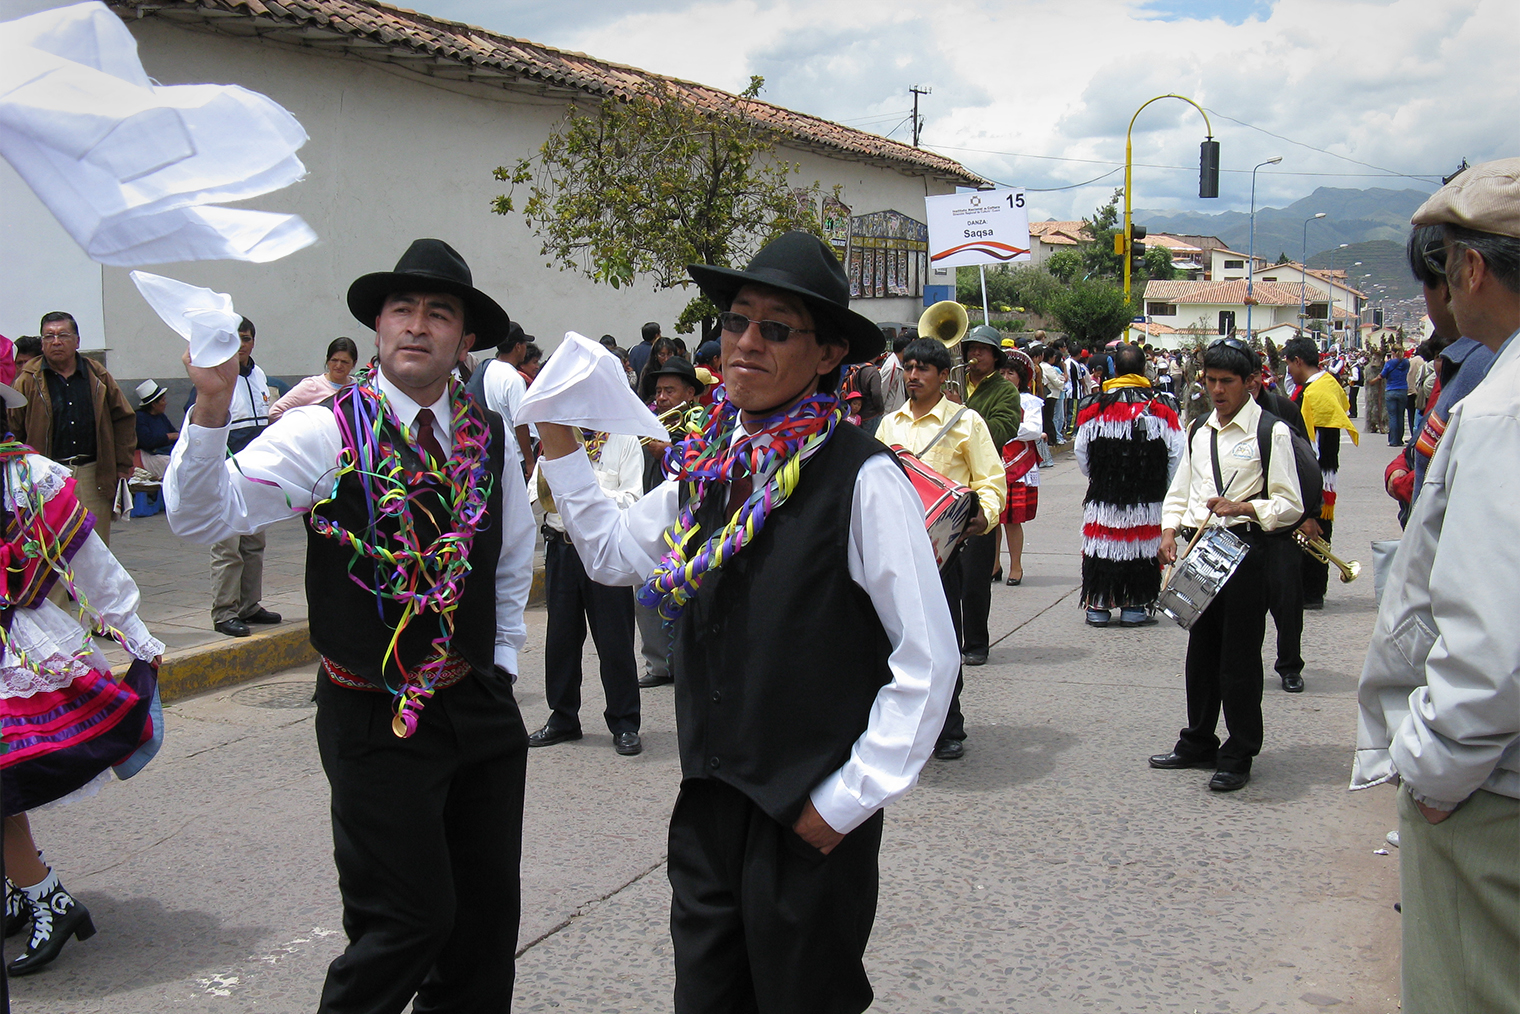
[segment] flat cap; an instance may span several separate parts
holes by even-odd
[[[1475,231],[1520,238],[1520,158],[1507,158],[1480,164],[1465,170],[1429,198],[1414,214],[1411,221],[1415,225],[1453,224]]]

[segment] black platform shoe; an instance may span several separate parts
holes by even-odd
[[[6,877],[5,882],[6,896],[4,922],[4,937],[8,938],[16,935],[30,923],[32,917],[30,905],[21,893],[20,889]]]
[[[88,911],[65,890],[54,874],[50,873],[51,886],[41,899],[36,901],[25,898],[32,912],[33,930],[26,950],[7,967],[10,976],[21,976],[37,972],[56,959],[70,935],[81,941],[94,935],[96,931]]]

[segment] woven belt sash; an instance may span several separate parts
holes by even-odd
[[[329,658],[323,657],[321,661],[321,670],[333,684],[349,689],[374,692],[388,692],[385,687],[376,685],[340,665]],[[462,655],[451,654],[446,661],[436,685],[437,690],[445,689],[456,684],[465,678],[471,671],[471,665]]]

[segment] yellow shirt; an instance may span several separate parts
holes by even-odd
[[[998,524],[1007,496],[1007,486],[1004,467],[985,421],[975,411],[968,409],[935,445],[920,457],[928,467],[953,481],[969,487],[978,494],[989,530]],[[932,409],[917,419],[913,418],[911,401],[895,412],[885,415],[874,436],[884,444],[901,446],[916,455],[938,434],[961,407],[943,397]]]
[[[1215,410],[1187,444],[1163,505],[1162,529],[1197,528],[1208,518],[1207,500],[1217,495],[1254,505],[1260,527],[1269,531],[1294,524],[1304,515],[1290,433],[1285,422],[1273,426],[1269,475],[1265,499],[1246,499],[1260,494],[1263,484],[1256,428],[1262,409],[1250,398],[1229,423],[1221,426]],[[1211,434],[1217,432],[1221,477],[1225,487],[1223,491],[1216,489],[1212,465]],[[1234,526],[1251,521],[1249,517],[1220,518],[1216,523]]]

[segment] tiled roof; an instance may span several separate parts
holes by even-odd
[[[1308,275],[1331,283],[1343,289],[1356,295],[1365,297],[1365,293],[1349,285],[1346,278],[1347,272],[1342,269],[1327,269],[1303,268],[1298,261],[1268,265],[1258,268],[1255,273],[1259,276],[1262,272],[1273,271],[1286,271],[1296,274],[1302,271]]]
[[[678,98],[714,112],[736,112],[776,131],[784,144],[815,150],[838,157],[918,171],[963,186],[989,186],[990,182],[944,156],[759,100],[747,100],[719,89],[501,35],[490,31],[369,0],[107,0],[125,20],[149,17],[235,36],[264,38],[322,52],[341,52],[368,60],[392,63],[431,76],[555,94],[585,93],[601,98],[629,99],[666,85]]]
[[[1039,239],[1048,245],[1079,245],[1092,242],[1092,237],[1086,230],[1083,221],[1046,221],[1028,223],[1032,239]]]
[[[1247,292],[1246,280],[1218,281],[1150,280],[1145,289],[1144,298],[1149,301],[1191,305],[1196,304],[1223,305],[1244,304]],[[1280,283],[1256,282],[1252,294],[1258,305],[1286,306],[1300,304],[1299,287]]]
[[[1149,245],[1165,247],[1174,252],[1174,254],[1179,252],[1201,254],[1202,249],[1173,235],[1167,234],[1150,234],[1143,241]]]

